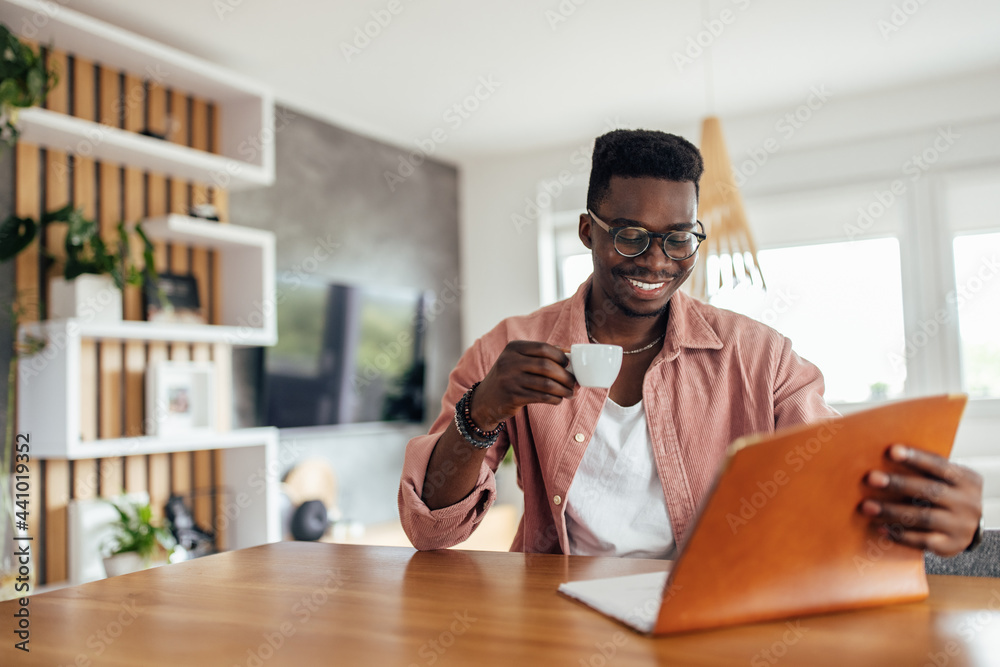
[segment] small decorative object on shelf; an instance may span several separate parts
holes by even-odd
[[[126,497],[110,503],[117,509],[118,519],[113,525],[114,535],[106,548],[109,555],[103,559],[108,576],[115,576],[149,568],[155,565],[166,564],[174,550],[176,543],[166,522],[153,522],[151,504],[135,502]]]
[[[152,366],[147,374],[146,411],[150,431],[147,435],[170,436],[209,432],[215,430],[215,410],[214,406],[215,386],[214,366],[210,363],[162,361]]]
[[[54,70],[47,69],[44,59],[30,47],[22,43],[4,24],[0,24],[0,143],[0,151],[5,146],[12,146],[17,140],[20,133],[17,124],[17,114],[19,109],[41,105],[58,78]]]
[[[203,203],[191,207],[189,213],[190,217],[202,219],[210,221],[219,222],[219,216],[216,208],[213,204]]]
[[[145,307],[146,320],[151,322],[166,323],[205,324],[206,320],[201,307],[196,276],[189,274],[183,275],[165,273],[160,275],[154,280],[146,280],[143,291]]]

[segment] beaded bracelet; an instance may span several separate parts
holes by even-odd
[[[455,423],[458,430],[465,440],[474,447],[480,449],[486,449],[493,446],[506,426],[505,422],[500,422],[498,426],[490,431],[484,431],[477,426],[471,416],[471,398],[474,390],[481,383],[477,382],[468,390],[456,404],[455,413]]]

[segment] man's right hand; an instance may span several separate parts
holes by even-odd
[[[471,414],[475,424],[484,430],[491,430],[525,406],[532,403],[558,404],[565,398],[573,398],[576,378],[565,369],[570,360],[564,351],[547,343],[528,341],[513,341],[508,343],[472,396]]]

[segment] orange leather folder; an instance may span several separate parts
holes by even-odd
[[[856,510],[864,496],[878,496],[862,483],[868,470],[902,471],[905,467],[889,460],[884,453],[891,444],[900,443],[949,456],[967,396],[953,395],[906,400],[819,423],[741,439],[730,445],[726,462],[668,579],[666,573],[562,584],[560,591],[628,624],[639,631],[666,634],[920,600],[929,595],[922,551],[894,543]]]

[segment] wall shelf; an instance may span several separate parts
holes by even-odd
[[[270,185],[274,180],[274,94],[266,87],[233,72],[51,2],[36,0],[0,0],[0,19],[18,36],[68,52],[96,63],[199,96],[216,104],[221,117],[219,142],[220,156],[59,113],[36,108],[23,110],[20,115],[21,140],[98,159],[161,172],[166,175],[214,185],[224,189],[238,189]]]

